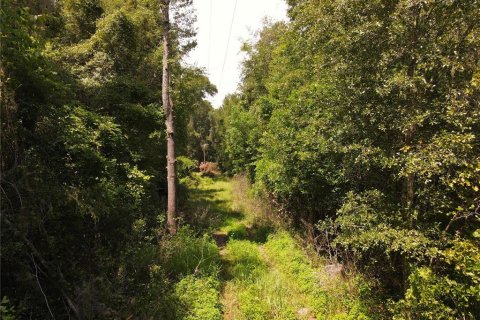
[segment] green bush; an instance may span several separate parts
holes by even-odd
[[[394,315],[394,319],[416,318],[427,319],[476,319],[480,314],[480,246],[478,242],[455,239],[450,248],[440,253],[437,265],[441,264],[444,270],[449,270],[449,275],[442,272],[436,271],[429,267],[419,267],[414,269],[408,279],[409,286],[403,299],[393,304],[392,308]]]
[[[378,286],[380,316],[386,310],[385,301],[392,299],[402,305],[400,318],[428,319],[437,313],[456,318],[480,318],[477,275],[463,251],[471,243],[478,248],[478,242],[471,239],[472,231],[479,228],[480,172],[480,109],[478,105],[480,94],[480,69],[476,59],[480,45],[478,29],[479,2],[474,0],[456,1],[337,1],[303,0],[289,2],[289,23],[266,24],[254,39],[244,44],[246,58],[242,66],[243,77],[235,98],[227,100],[222,110],[227,162],[237,172],[253,170],[256,189],[264,191],[297,225],[320,223],[319,242],[346,261],[351,261]],[[300,261],[292,260],[292,274],[303,274]]]

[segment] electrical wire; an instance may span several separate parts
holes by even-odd
[[[212,24],[212,20],[213,4],[213,0],[210,0],[210,6],[209,25],[209,30],[208,45],[207,66],[207,70],[210,70],[210,65],[211,47],[211,42]]]
[[[235,3],[231,21],[228,39],[227,41],[227,45],[224,57],[224,61],[223,62],[219,89],[222,85],[223,81],[224,70],[227,56],[229,47],[232,30],[233,25],[236,11],[237,5],[238,0],[235,0]]]

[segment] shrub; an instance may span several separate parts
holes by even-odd
[[[15,313],[14,309],[11,305],[9,300],[7,297],[3,297],[1,301],[0,302],[0,318],[6,320],[14,320],[16,319],[14,315]]]
[[[477,319],[480,315],[480,252],[478,242],[454,239],[450,248],[440,253],[440,260],[436,264],[443,273],[426,266],[415,268],[409,277],[408,282],[409,286],[406,292],[405,297],[393,305],[394,319],[414,318],[429,319]],[[447,270],[449,274],[442,274]]]

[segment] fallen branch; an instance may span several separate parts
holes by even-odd
[[[45,302],[48,310],[54,320],[55,320],[55,317],[52,311],[48,302],[48,299],[40,283],[38,275],[38,268],[34,258],[32,254],[31,253],[31,257],[35,268],[35,277],[37,281],[37,283],[41,292],[44,297]]]

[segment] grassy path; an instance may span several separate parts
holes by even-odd
[[[223,319],[259,319],[368,319],[362,316],[358,302],[353,297],[352,285],[339,276],[327,275],[322,263],[314,263],[288,232],[279,227],[274,228],[263,212],[265,208],[260,202],[249,196],[248,185],[244,179],[236,178],[232,180],[221,177],[210,178],[198,176],[196,187],[190,190],[190,203],[191,209],[195,208],[219,247],[222,262],[221,279],[221,300]]]

